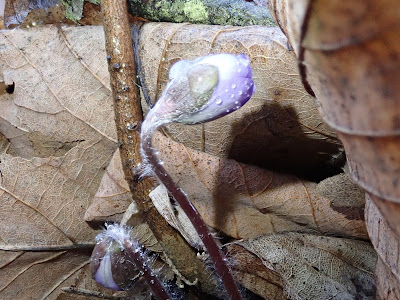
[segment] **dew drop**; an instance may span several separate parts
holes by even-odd
[[[160,160],[159,165],[164,165],[164,163],[165,162],[161,161]]]
[[[251,86],[247,85],[244,87],[248,90],[251,88],[249,87]]]
[[[227,113],[231,112],[229,111],[231,110],[226,110]]]
[[[154,280],[150,280],[150,283],[153,284],[156,282]]]
[[[198,77],[197,81],[198,80],[200,82],[204,79],[202,77]]]
[[[217,98],[215,102],[216,104],[221,105],[222,103],[222,102],[221,98]]]
[[[244,93],[240,90],[239,89],[238,94],[239,96],[243,94]]]
[[[240,103],[238,101],[234,101],[236,102],[234,103],[238,105]]]
[[[162,61],[165,61],[165,58],[163,56]]]
[[[228,91],[229,93],[229,89],[225,89],[226,94]]]
[[[233,89],[237,88],[236,87],[236,84],[232,84],[231,87]]]
[[[242,70],[240,67],[238,70],[239,74]]]
[[[238,104],[235,108],[236,110],[242,107],[239,105]]]
[[[235,96],[236,95],[232,94],[229,96],[233,99]]]

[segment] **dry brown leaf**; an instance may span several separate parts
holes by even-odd
[[[266,266],[279,273],[284,284],[284,290],[289,299],[375,299],[375,290],[373,274],[376,260],[376,255],[372,246],[368,243],[354,240],[293,233],[267,236],[238,243],[261,258]]]
[[[338,175],[323,181],[319,184],[302,180],[294,176],[275,173],[258,167],[242,164],[237,162],[190,149],[163,136],[158,133],[156,143],[166,167],[169,172],[189,197],[204,218],[207,224],[235,238],[246,238],[286,231],[317,232],[330,235],[350,236],[363,239],[368,238],[364,223],[363,208],[363,196],[360,200],[360,190],[344,175]],[[93,203],[90,210],[95,218],[104,219],[104,214],[96,215],[95,208],[99,204]],[[113,156],[112,165],[121,164],[118,156]],[[108,189],[115,189],[115,182],[111,181]],[[190,236],[191,229],[186,234]],[[194,241],[198,240],[193,236]]]
[[[116,150],[104,174],[93,201],[90,205],[85,214],[85,221],[90,222],[107,219],[109,221],[114,221],[118,220],[132,202],[132,196],[130,192],[128,184],[124,177],[119,150]]]
[[[83,243],[93,243],[94,232],[84,223],[83,215],[97,189],[103,172],[116,148],[113,112],[106,81],[107,75],[105,60],[96,58],[95,52],[99,57],[104,57],[104,41],[102,29],[94,27],[61,29],[52,26],[33,30],[15,30],[1,33],[0,38],[3,48],[0,54],[0,72],[16,85],[13,94],[2,94],[0,100],[0,130],[10,142],[7,151],[0,154],[3,182],[0,188],[2,224],[1,229],[1,248],[59,247]]]
[[[369,234],[371,238],[371,241],[375,248],[379,257],[377,267],[375,271],[375,276],[377,279],[377,292],[381,299],[399,299],[400,295],[400,264],[399,260],[400,252],[400,238],[395,230],[393,230],[388,222],[380,211],[375,202],[377,200],[374,196],[367,194],[366,199],[366,223]]]
[[[284,286],[278,272],[264,265],[263,261],[256,255],[248,251],[238,244],[229,244],[224,246],[228,253],[231,267],[239,283],[256,294],[266,299],[282,300],[286,298],[283,290]]]
[[[85,223],[83,216],[98,187],[103,173],[117,146],[108,81],[108,74],[105,58],[103,28],[90,27],[82,28],[59,28],[52,26],[26,30],[4,31],[0,33],[0,73],[5,82],[14,82],[15,92],[0,95],[0,162],[1,177],[0,192],[0,250],[30,250],[26,252],[1,251],[0,278],[0,299],[75,299],[60,290],[64,287],[75,286],[86,290],[111,294],[97,285],[91,278],[87,265],[96,233]]]
[[[378,257],[375,272],[375,278],[377,287],[379,287],[377,290],[377,299],[396,300],[400,299],[400,284],[397,278],[393,274],[391,269],[384,263],[380,257]]]
[[[349,206],[347,211],[333,206],[331,200],[319,194],[316,183],[305,181],[293,176],[280,174],[252,166],[189,149],[158,134],[156,144],[161,153],[165,166],[181,188],[186,192],[207,223],[209,225],[235,238],[243,238],[256,237],[261,235],[286,231],[304,231],[367,238],[367,234],[362,216],[359,212],[359,207]]]
[[[369,193],[370,201],[374,201],[381,213],[388,226],[381,235],[369,225],[372,240],[379,240],[379,244],[374,243],[378,253],[382,244],[391,245],[393,237],[397,240],[400,234],[400,196],[399,181],[400,159],[400,91],[398,80],[400,73],[400,2],[396,0],[375,1],[371,0],[359,1],[321,0],[312,1],[276,0],[270,3],[272,12],[276,13],[276,18],[292,43],[299,45],[299,57],[303,72],[303,80],[310,85],[320,104],[324,120],[331,126],[337,130],[346,150],[351,175],[356,182]],[[378,290],[386,289],[388,284],[394,282],[389,280],[381,287],[382,281],[378,281]],[[280,7],[291,8],[299,3],[296,14],[291,10],[281,11]],[[393,274],[399,271],[392,265],[388,264]],[[397,251],[392,254],[398,257],[390,260],[398,260],[400,255]],[[379,294],[386,295],[382,290]]]
[[[212,26],[180,24],[150,23],[143,26],[140,41],[140,54],[146,85],[150,98],[153,102],[168,79],[168,70],[173,63],[180,59],[189,59],[210,53],[228,52],[233,53],[244,53],[251,58],[254,78],[257,89],[249,103],[239,110],[223,118],[202,125],[192,126],[172,125],[168,126],[168,131],[173,138],[191,148],[211,154],[235,159],[241,162],[253,164],[266,168],[284,171],[290,171],[318,180],[316,173],[323,171],[329,175],[336,173],[330,169],[332,157],[341,150],[334,133],[322,122],[313,98],[309,96],[302,86],[297,67],[296,57],[287,47],[287,39],[278,28],[271,28],[256,26],[246,27]]]

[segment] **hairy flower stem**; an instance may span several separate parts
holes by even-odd
[[[159,300],[164,300],[171,299],[164,287],[152,270],[152,266],[148,264],[143,256],[142,251],[138,251],[138,249],[128,239],[124,239],[123,244],[125,249],[135,264],[138,270],[142,272],[145,279],[147,283],[151,289],[155,297]]]
[[[152,170],[154,173],[167,189],[172,197],[177,201],[180,206],[184,211],[193,225],[207,250],[209,255],[215,266],[216,271],[219,275],[231,300],[238,300],[242,299],[240,293],[231,273],[226,263],[227,260],[225,255],[219,248],[198,211],[189,200],[186,195],[167,172],[158,158],[152,145],[152,138],[153,134],[157,128],[150,125],[148,129],[146,127],[148,119],[146,119],[143,124],[141,138],[142,151],[148,163],[152,166]]]

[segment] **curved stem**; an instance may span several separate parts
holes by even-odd
[[[226,289],[230,299],[237,300],[242,299],[240,293],[231,273],[226,263],[227,260],[225,255],[219,248],[198,211],[189,200],[186,195],[167,172],[160,162],[152,146],[152,136],[156,128],[146,128],[148,119],[146,119],[143,124],[141,138],[142,151],[148,163],[152,166],[152,170],[158,178],[165,186],[169,192],[182,208],[192,223],[203,243],[210,256],[215,266],[216,271],[219,275]]]
[[[159,300],[164,300],[171,299],[164,287],[152,270],[152,266],[148,265],[143,255],[142,251],[136,251],[140,245],[134,246],[130,240],[124,239],[123,243],[124,247],[128,254],[132,259],[139,271],[143,272],[143,276],[153,292],[155,297]]]

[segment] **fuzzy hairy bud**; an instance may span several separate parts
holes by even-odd
[[[94,279],[102,286],[113,290],[125,290],[129,288],[137,278],[139,276],[139,272],[135,266],[130,260],[129,256],[120,241],[126,238],[130,239],[129,232],[125,229],[117,225],[107,225],[107,230],[97,236],[97,243],[92,253],[90,267],[91,273]]]
[[[183,60],[179,61],[172,66],[169,73],[170,80],[160,98],[148,115],[146,119],[154,123],[158,126],[168,123],[173,122],[188,124],[194,124],[207,122],[221,117],[238,109],[246,103],[251,97],[255,91],[255,86],[252,77],[252,71],[249,58],[243,54],[236,55],[222,53],[224,54],[214,54],[202,57],[191,61],[187,60]]]

